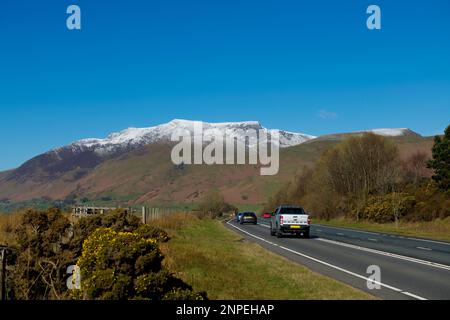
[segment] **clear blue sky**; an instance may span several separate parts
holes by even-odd
[[[55,1],[7,0],[0,2],[0,170],[16,167],[29,158],[50,149],[85,137],[102,137],[130,126],[149,126],[179,118],[212,121],[260,120],[267,127],[303,132],[316,135],[384,127],[408,127],[424,135],[440,134],[450,122],[450,0],[395,1],[373,0],[310,1],[292,0],[121,0],[113,1],[87,0]],[[382,31],[369,31],[366,27],[366,9],[369,4],[379,4],[382,10]],[[80,5],[82,12],[82,31],[68,31],[66,27],[66,8],[71,4]]]

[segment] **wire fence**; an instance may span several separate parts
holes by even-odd
[[[144,223],[148,223],[168,216],[169,215],[181,213],[187,213],[185,211],[178,209],[170,208],[148,207],[144,207],[143,206],[141,215],[143,224]]]

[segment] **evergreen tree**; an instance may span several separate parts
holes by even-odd
[[[450,190],[450,125],[446,128],[444,137],[436,136],[434,144],[432,151],[433,159],[428,162],[428,167],[435,170],[435,174],[432,179],[438,184],[440,189],[445,190]]]

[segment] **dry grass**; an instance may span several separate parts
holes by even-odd
[[[159,219],[151,221],[148,223],[154,226],[161,228],[170,232],[173,231],[182,229],[191,225],[197,222],[199,218],[193,214],[189,213],[176,213],[174,214],[169,214]]]
[[[313,222],[327,225],[345,227],[378,232],[397,234],[405,236],[420,237],[438,240],[443,240],[450,241],[450,217],[443,219],[439,219],[428,222],[399,222],[397,226],[395,223],[383,223],[383,224],[365,221],[363,222],[358,222],[347,220],[343,218],[337,219],[333,219],[329,221],[321,220],[316,220]]]
[[[14,235],[13,233],[15,228],[19,225],[21,218],[21,213],[17,213],[13,214],[0,214],[0,244],[5,245],[13,245],[14,243]]]
[[[211,299],[218,299],[233,300],[239,299],[250,300],[261,299],[265,300],[336,299],[374,299],[371,296],[344,284],[315,273],[286,259],[268,251],[256,244],[245,240],[240,236],[224,227],[220,221],[205,219],[192,221],[187,228],[175,230],[172,240],[163,245],[162,249],[166,256],[165,262],[169,268],[198,291],[206,291]]]

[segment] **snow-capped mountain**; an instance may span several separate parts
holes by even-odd
[[[95,152],[100,155],[108,154],[138,146],[147,145],[153,143],[170,141],[174,133],[183,133],[196,134],[193,126],[201,124],[204,137],[207,138],[218,135],[225,137],[233,136],[243,141],[250,130],[262,130],[267,134],[272,134],[276,129],[266,129],[257,121],[214,123],[176,119],[168,123],[152,127],[144,128],[129,128],[117,133],[113,133],[104,139],[93,138],[80,140],[68,146],[54,150],[54,152],[59,152],[63,149],[70,148],[73,152],[90,150]],[[317,137],[308,134],[288,132],[281,130],[277,130],[280,134],[280,147],[288,147],[298,145]]]
[[[262,191],[256,191],[250,178],[260,174],[257,166],[224,166],[216,171],[212,171],[203,166],[181,169],[173,165],[170,157],[172,145],[164,142],[172,141],[172,135],[182,133],[198,137],[193,125],[199,122],[184,120],[174,120],[168,123],[148,128],[130,128],[117,133],[113,133],[103,139],[94,138],[79,140],[69,145],[35,156],[16,169],[0,173],[0,199],[8,199],[20,201],[40,198],[61,199],[68,197],[97,197],[114,195],[128,197],[137,203],[159,199],[166,201],[192,201],[211,188],[225,188],[224,192],[237,197],[236,201],[243,199],[238,195],[253,193],[256,200]],[[317,137],[306,134],[290,132],[280,130],[280,147],[285,148],[292,146],[297,146],[293,152],[281,150],[280,157],[286,162],[294,165],[282,167],[286,172],[275,179],[284,179],[295,174],[295,168],[305,165],[305,157],[312,161],[319,158],[324,149],[352,136],[359,136],[366,131],[392,138],[396,143],[428,143],[423,137],[408,129],[399,129],[378,129],[334,134]],[[247,137],[250,129],[271,134],[275,130],[264,128],[259,122],[253,121],[240,122],[214,123],[201,122],[204,137],[220,135],[224,137],[231,136],[243,139]],[[323,141],[332,141],[332,144],[324,144]]]
[[[379,135],[389,137],[394,137],[403,136],[408,134],[413,133],[410,129],[406,128],[385,128],[381,129],[378,129],[366,130],[362,132],[370,132]]]
[[[202,129],[201,134],[207,139],[218,135],[224,137],[236,137],[243,142],[250,130],[254,130],[258,132],[262,129],[265,134],[271,135],[277,130],[280,135],[280,148],[295,146],[317,138],[316,136],[300,133],[290,132],[282,130],[264,128],[258,121],[211,123],[205,122],[176,119],[167,123],[156,126],[145,128],[129,128],[119,132],[110,134],[109,136],[103,139],[95,138],[83,139],[66,146],[48,152],[58,154],[69,152],[80,153],[87,151],[93,152],[99,156],[105,156],[158,142],[170,142],[174,133],[195,135],[199,133],[193,129],[195,125],[201,124]],[[388,128],[386,129],[376,129],[360,131],[360,133],[365,132],[369,132],[388,137],[394,137],[403,136],[414,132],[406,128]]]
[[[104,161],[155,143],[170,142],[174,134],[183,135],[188,134],[192,136],[203,135],[203,140],[209,141],[212,136],[235,137],[241,141],[246,141],[250,131],[258,132],[262,130],[268,136],[278,130],[280,147],[284,148],[298,145],[315,140],[342,139],[346,134],[329,135],[318,137],[306,134],[265,128],[257,121],[213,123],[176,119],[167,123],[152,127],[144,128],[130,128],[114,133],[103,139],[95,138],[83,139],[66,146],[55,149],[40,155],[28,161],[12,173],[18,176],[34,176],[39,172],[49,172],[51,176],[77,169],[92,169]],[[378,129],[361,131],[358,133],[369,132],[390,137],[413,135],[418,135],[405,127],[400,129]],[[202,131],[194,130],[195,125],[201,124]]]

